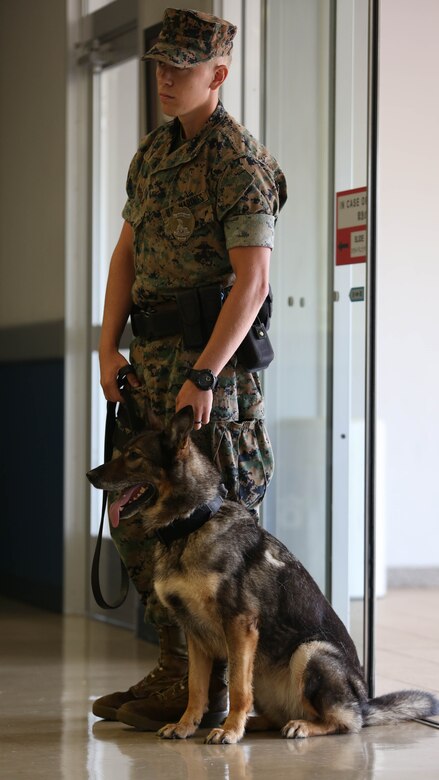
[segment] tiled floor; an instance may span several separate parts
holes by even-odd
[[[405,687],[416,687],[425,688],[439,694],[439,588],[429,588],[414,590],[404,588],[396,590],[389,591],[385,597],[377,601],[376,610],[376,693],[383,693]]]
[[[291,779],[356,780],[384,778],[388,780],[436,780],[439,776],[439,730],[414,723],[364,729],[359,735],[314,738],[300,741],[284,740],[274,733],[247,735],[239,746],[212,746],[203,744],[203,733],[185,742],[159,740],[154,734],[139,733],[121,724],[98,721],[90,713],[91,701],[104,692],[124,688],[144,675],[153,664],[156,648],[134,639],[129,632],[98,622],[75,617],[64,618],[10,602],[0,602],[1,691],[0,696],[0,777],[4,780],[45,777],[49,780],[114,780],[242,780]],[[407,676],[416,673],[413,683],[420,684],[425,664],[428,687],[439,691],[438,635],[429,626],[436,620],[437,610],[429,601],[424,612],[418,595],[411,596],[419,621],[411,631],[412,649],[408,652],[405,633],[399,634],[398,609],[402,609],[403,625],[407,612],[407,594],[401,598],[390,594],[388,615],[382,601],[379,607],[378,622],[384,624],[379,641],[383,652],[379,687],[406,688]],[[421,663],[411,662],[416,648],[420,649]]]

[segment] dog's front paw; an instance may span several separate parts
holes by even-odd
[[[284,738],[293,739],[302,738],[306,738],[310,736],[309,722],[302,720],[291,720],[282,728],[281,733]]]
[[[157,733],[158,736],[164,739],[185,739],[193,735],[196,729],[197,728],[181,722],[174,724],[168,724],[159,729]]]
[[[205,739],[205,744],[236,744],[242,738],[243,734],[240,734],[233,730],[229,729],[225,729],[218,727],[220,728],[214,728]]]

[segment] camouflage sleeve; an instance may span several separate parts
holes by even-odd
[[[241,157],[229,163],[219,182],[217,196],[217,210],[218,218],[223,222],[227,249],[239,246],[262,246],[273,248],[274,240],[274,229],[279,207],[279,197],[277,184],[273,172],[259,161],[252,158]]]
[[[122,211],[122,217],[133,225],[134,217],[134,204],[138,202],[137,192],[139,175],[146,175],[142,169],[145,157],[159,132],[163,130],[163,125],[142,138],[139,147],[130,164],[128,172],[126,184],[127,200]]]
[[[132,159],[128,172],[126,184],[127,200],[122,211],[122,218],[132,224],[133,222],[133,207],[136,190],[137,181],[142,162],[144,151],[143,146],[141,146]]]

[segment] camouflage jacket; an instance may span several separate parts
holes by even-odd
[[[227,251],[236,246],[273,246],[274,228],[279,211],[286,199],[285,178],[276,161],[265,148],[228,114],[220,102],[199,134],[190,140],[181,140],[181,127],[178,119],[160,127],[145,137],[131,163],[127,181],[127,200],[122,215],[133,226],[136,279],[133,288],[133,301],[139,305],[158,298],[166,291],[217,283],[227,286],[233,283],[234,278]]]

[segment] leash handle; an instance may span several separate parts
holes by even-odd
[[[108,491],[103,491],[102,505],[100,523],[91,569],[91,583],[93,595],[98,606],[104,609],[115,609],[121,606],[126,599],[129,587],[129,579],[127,569],[120,557],[120,592],[115,602],[109,604],[104,598],[100,585],[99,571],[104,521],[108,495]],[[112,458],[114,432],[116,424],[116,402],[107,401],[107,409],[104,444],[104,461],[108,462]],[[128,410],[129,417],[132,422],[137,418],[131,396],[127,391],[128,386],[127,377],[128,373],[135,373],[133,366],[129,364],[118,371],[117,378],[117,384],[127,404],[129,403]]]

